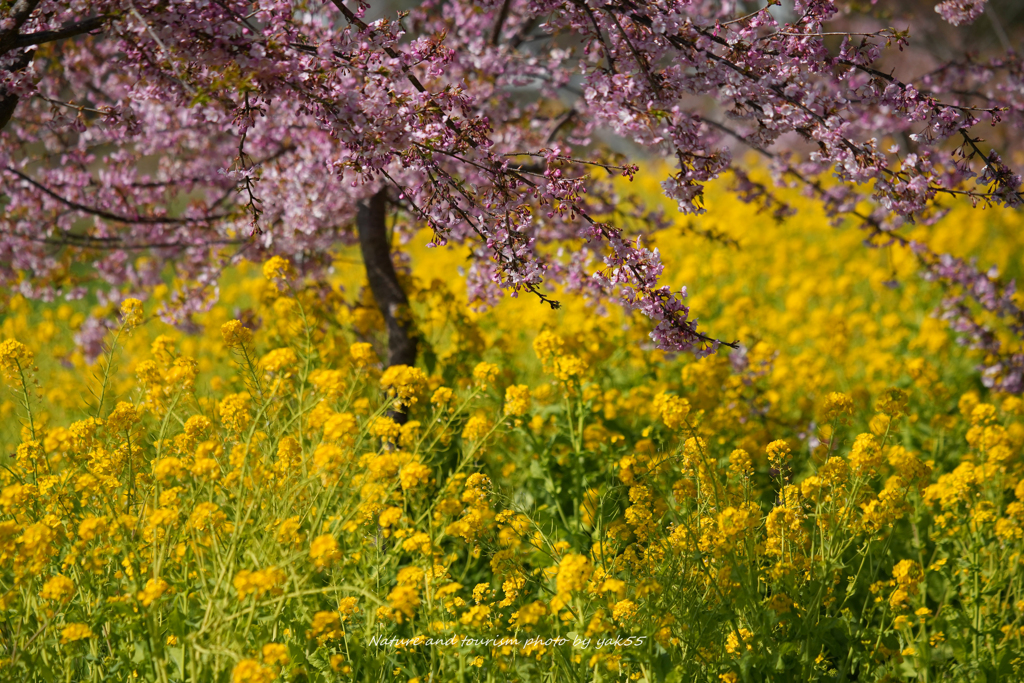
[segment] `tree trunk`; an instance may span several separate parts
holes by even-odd
[[[415,365],[417,354],[417,338],[407,297],[400,284],[392,261],[386,226],[387,206],[387,194],[385,189],[381,189],[369,199],[359,204],[356,221],[361,252],[371,291],[386,322],[388,335],[388,355],[386,365]],[[391,417],[400,422],[405,422],[405,413],[397,413]]]

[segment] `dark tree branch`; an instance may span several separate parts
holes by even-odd
[[[103,15],[76,22],[65,23],[61,29],[53,31],[44,31],[16,36],[12,41],[11,48],[18,48],[47,43],[65,39],[100,29],[107,20],[108,16]]]
[[[573,121],[577,114],[575,107],[568,110],[557,122],[547,137],[544,145],[549,145],[554,141],[560,130],[561,130]]]
[[[0,87],[0,130],[6,127],[13,115],[19,101],[19,97],[15,94],[7,91],[5,87]],[[9,70],[13,72],[21,71],[27,67],[34,55],[34,51],[30,50],[23,53],[14,63]]]
[[[539,21],[536,17],[529,17],[517,33],[509,41],[509,46],[513,49],[515,49],[525,42],[535,39],[542,40],[551,39],[549,35],[531,37],[530,33]]]
[[[490,38],[490,44],[493,46],[497,46],[499,41],[501,32],[509,12],[511,0],[504,0],[503,4],[500,10]]]
[[[3,55],[14,47],[10,44],[17,39],[20,28],[28,20],[32,13],[40,3],[40,0],[17,0],[8,12],[7,17],[13,20],[13,25],[6,30],[0,32],[0,55]]]
[[[400,284],[391,258],[391,251],[387,235],[387,190],[382,188],[370,198],[359,204],[356,219],[360,247],[371,291],[386,322],[388,333],[388,353],[387,366],[400,365],[415,366],[418,341],[407,297]],[[404,422],[405,416],[402,412],[391,416],[399,422]]]

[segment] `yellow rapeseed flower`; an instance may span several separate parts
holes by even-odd
[[[587,363],[582,359],[574,355],[557,356],[554,360],[554,366],[553,373],[556,378],[563,381],[569,381],[580,378],[588,368]]]
[[[738,655],[744,650],[752,650],[752,646],[751,641],[753,637],[753,632],[746,628],[741,627],[738,631],[730,631],[727,636],[725,645],[726,650],[729,654]]]
[[[267,280],[276,281],[287,281],[292,277],[294,272],[291,263],[283,257],[279,256],[274,256],[266,261],[262,267],[262,274]]]
[[[768,444],[766,451],[770,467],[777,470],[781,470],[787,465],[791,455],[791,450],[788,443],[784,440],[775,440]]]
[[[477,386],[481,389],[487,389],[495,380],[499,372],[498,366],[487,362],[480,362],[473,368],[472,375]]]
[[[397,619],[401,623],[403,615],[409,618],[413,617],[417,608],[421,603],[421,601],[418,590],[412,586],[408,585],[398,585],[387,595],[387,600],[392,609],[396,611]]]
[[[830,422],[838,417],[852,415],[854,411],[854,405],[852,399],[845,394],[837,392],[831,392],[826,397],[822,407],[822,418],[824,422]]]
[[[750,477],[754,471],[751,456],[745,449],[734,449],[729,456],[729,473],[738,478]]]
[[[401,426],[391,418],[386,416],[379,416],[370,423],[369,431],[372,436],[379,438],[386,443],[396,443],[401,435]]]
[[[144,320],[144,315],[142,303],[138,298],[128,298],[121,303],[120,311],[125,329],[130,331],[140,325]]]
[[[442,386],[435,390],[431,398],[431,403],[436,406],[441,407],[448,405],[451,401],[454,395],[452,388]]]
[[[291,546],[296,546],[301,543],[304,535],[300,532],[301,526],[300,516],[296,515],[276,523],[275,534],[275,539],[279,544]]]
[[[231,679],[231,683],[271,683],[278,677],[274,670],[264,665],[253,659],[243,659],[236,664],[232,671]]]
[[[104,516],[90,516],[83,519],[80,523],[78,529],[78,535],[81,540],[87,542],[91,541],[101,536],[106,532],[108,525],[108,519]]]
[[[148,607],[169,590],[170,586],[164,579],[154,578],[156,579],[149,579],[142,591],[137,594],[137,598],[144,607]]]
[[[250,419],[248,406],[250,399],[248,393],[237,393],[226,396],[218,405],[221,423],[228,429],[241,434],[249,425]]]
[[[520,417],[524,415],[529,411],[531,403],[531,396],[529,387],[525,385],[513,385],[506,388],[505,397],[504,413],[511,416]]]
[[[258,364],[267,372],[281,375],[288,376],[290,370],[296,366],[299,362],[298,356],[292,348],[288,347],[285,347],[272,350],[263,356]]]
[[[634,618],[638,610],[637,604],[631,600],[625,599],[617,602],[613,607],[612,614],[612,618],[621,624],[625,624]]]
[[[342,638],[344,634],[341,627],[341,620],[338,612],[330,611],[321,611],[314,614],[310,631],[306,634],[310,638],[315,638],[321,643],[330,640]]]
[[[857,475],[873,474],[876,469],[882,462],[882,453],[879,445],[873,434],[861,434],[856,437],[850,453],[849,460],[852,471]]]
[[[542,363],[545,372],[552,372],[552,360],[561,355],[564,347],[564,342],[561,337],[548,331],[542,331],[535,339],[532,345],[535,353]]]
[[[185,470],[182,460],[176,457],[166,457],[155,460],[152,467],[154,476],[156,480],[162,483],[166,483],[171,480],[180,477],[184,474]]]
[[[280,567],[272,566],[265,569],[252,571],[248,570],[239,570],[231,583],[236,590],[239,600],[243,600],[253,594],[258,601],[266,595],[280,595],[288,578],[287,574]]]
[[[685,399],[662,392],[655,396],[653,405],[655,410],[666,426],[670,429],[678,429],[686,425],[686,419],[690,411],[690,403]]]
[[[61,630],[61,644],[65,644],[95,637],[88,624],[75,622],[77,623],[70,623]]]
[[[462,434],[463,438],[471,441],[480,439],[486,435],[491,429],[491,425],[489,420],[486,416],[477,414],[470,417],[467,421],[463,429]]]
[[[347,388],[343,373],[339,370],[327,369],[318,369],[310,373],[310,382],[320,393],[329,398],[335,399],[343,396]]]
[[[341,559],[341,554],[340,547],[337,540],[333,535],[325,534],[317,537],[311,542],[310,551],[310,558],[314,566],[318,569],[328,568],[336,562]]]
[[[108,416],[106,422],[106,426],[109,432],[117,433],[127,431],[140,420],[140,415],[138,409],[129,402],[121,401]]]
[[[220,329],[225,345],[230,348],[244,347],[250,345],[253,339],[253,334],[251,330],[243,325],[239,320],[232,320],[223,324]]]
[[[75,589],[75,585],[72,580],[59,574],[52,577],[45,582],[40,592],[40,597],[45,600],[51,600],[63,602],[68,600],[74,595]]]
[[[349,355],[357,368],[364,368],[376,362],[377,358],[370,343],[358,342],[350,345],[349,350]]]
[[[166,366],[172,363],[177,355],[174,338],[166,335],[158,335],[153,341],[150,347],[153,357],[159,362]]]
[[[578,554],[568,554],[560,561],[556,578],[556,586],[559,596],[568,596],[572,591],[582,591],[593,572],[593,567],[590,561],[586,556]]]
[[[33,361],[33,355],[24,344],[12,339],[8,339],[0,344],[0,371],[8,381],[21,381],[21,373],[26,373],[31,369]]]
[[[288,653],[288,646],[278,643],[267,643],[262,647],[261,652],[264,663],[273,666],[287,666],[290,662],[290,657]]]
[[[890,388],[885,391],[877,401],[875,406],[876,410],[892,419],[894,419],[906,413],[908,398],[907,394],[902,390],[895,388]]]
[[[394,365],[387,368],[381,376],[380,385],[387,396],[396,399],[396,406],[400,408],[416,405],[420,392],[426,387],[427,379],[421,369],[404,365]]]
[[[429,483],[432,475],[430,468],[418,461],[413,461],[403,466],[399,472],[399,478],[401,486],[403,490],[412,490]]]

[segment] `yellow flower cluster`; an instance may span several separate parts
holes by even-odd
[[[264,355],[260,362],[261,367],[268,373],[281,374],[285,374],[293,368],[299,363],[298,357],[294,350],[288,347],[275,349]]]
[[[241,570],[235,574],[232,584],[236,591],[239,600],[245,600],[248,596],[253,595],[257,601],[268,595],[280,595],[288,579],[287,574],[281,569],[273,566],[263,570]]]
[[[504,410],[505,414],[516,417],[520,417],[524,415],[530,410],[531,404],[530,388],[525,385],[514,385],[506,388],[505,397],[505,405]]]
[[[65,601],[71,598],[75,591],[75,586],[73,581],[62,575],[56,575],[45,582],[40,593],[40,597],[45,600]]]
[[[226,346],[230,348],[239,348],[247,346],[251,344],[253,340],[252,331],[247,328],[239,320],[232,320],[225,323],[221,326],[221,335]]]
[[[339,544],[336,538],[328,533],[317,537],[311,542],[309,556],[314,566],[318,569],[323,569],[328,568],[341,559],[341,552]]]
[[[8,339],[0,343],[0,370],[8,382],[21,381],[23,373],[30,369],[33,361],[33,355],[25,345],[13,339]]]
[[[768,444],[766,451],[769,465],[774,469],[779,470],[783,469],[789,462],[791,455],[791,450],[789,444],[784,440],[775,440]]]
[[[690,404],[686,399],[677,397],[663,392],[655,396],[654,401],[654,408],[668,428],[674,430],[685,426],[687,417],[690,411]]]
[[[142,591],[139,592],[137,597],[139,601],[144,607],[148,607],[166,593],[170,587],[168,583],[162,579],[157,578],[155,579],[149,579]]]
[[[395,403],[398,408],[414,405],[417,401],[420,393],[425,389],[427,381],[421,369],[402,365],[394,365],[386,369],[382,374],[380,380],[380,385],[387,395],[396,399]]]
[[[356,366],[361,368],[369,366],[377,361],[376,355],[374,352],[371,344],[363,342],[351,344],[349,351],[352,361]]]
[[[139,299],[133,298],[129,298],[124,300],[121,306],[120,311],[125,329],[129,331],[142,324],[144,317],[142,303]]]
[[[278,282],[278,286],[283,289],[288,280],[294,275],[294,270],[290,262],[282,256],[274,256],[265,262],[262,267],[262,271],[263,277],[269,280]]]

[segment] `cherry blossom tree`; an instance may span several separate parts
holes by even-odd
[[[0,25],[0,280],[31,298],[78,297],[99,281],[113,295],[127,289],[142,295],[172,270],[181,285],[161,315],[180,325],[215,300],[220,271],[240,259],[284,255],[310,275],[329,267],[336,243],[361,245],[372,289],[389,325],[392,364],[415,359],[415,341],[391,260],[386,223],[397,212],[395,239],[402,242],[426,225],[436,245],[467,245],[473,257],[466,276],[471,303],[488,306],[506,295],[525,295],[556,307],[551,288],[640,311],[652,321],[652,338],[661,349],[711,354],[724,342],[699,330],[681,292],[662,285],[663,265],[643,237],[662,220],[612,182],[637,173],[639,160],[611,152],[609,140],[620,139],[673,166],[662,187],[683,213],[701,214],[705,183],[729,175],[739,197],[782,219],[791,209],[739,163],[738,145],[759,153],[779,186],[798,186],[819,200],[836,222],[853,220],[871,244],[900,243],[915,250],[927,275],[950,287],[947,313],[955,327],[988,353],[987,382],[1009,392],[1024,389],[1024,358],[1010,354],[973,314],[968,299],[1024,331],[1024,315],[1013,301],[1014,284],[901,235],[903,225],[936,220],[950,200],[1013,207],[1021,205],[1020,177],[978,132],[996,125],[1011,142],[1022,123],[1024,68],[1014,52],[989,57],[965,56],[915,78],[883,66],[912,42],[912,28],[852,32],[839,1],[798,0],[780,15],[773,0],[762,6],[735,0],[429,0],[411,11],[369,21],[367,3],[217,0],[104,0],[98,1],[4,0]],[[982,14],[985,0],[947,0],[934,7],[937,17],[965,26]],[[84,346],[96,347],[104,329],[94,320],[80,334]],[[568,241],[575,248],[558,251],[543,246]]]

